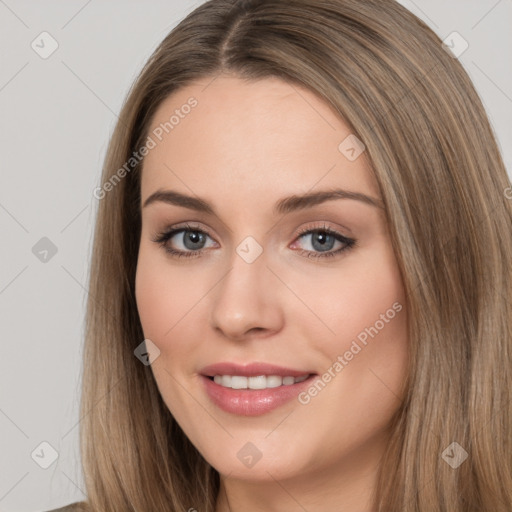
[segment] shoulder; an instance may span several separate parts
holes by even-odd
[[[76,502],[60,508],[47,511],[45,512],[86,512],[89,510],[87,509],[86,502],[81,501],[83,502]]]

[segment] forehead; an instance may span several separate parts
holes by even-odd
[[[295,193],[302,193],[318,188],[341,187],[379,197],[376,184],[369,170],[364,152],[352,162],[338,146],[351,135],[351,130],[329,105],[308,89],[272,77],[252,82],[228,76],[206,78],[182,88],[167,98],[159,107],[153,117],[148,133],[155,144],[145,158],[142,176],[141,193],[143,199],[159,188],[172,188],[206,197],[220,196],[218,200],[241,197],[248,202]]]

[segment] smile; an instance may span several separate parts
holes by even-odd
[[[298,377],[273,375],[268,376],[264,375],[247,377],[248,376],[228,375],[215,375],[213,378],[214,382],[222,387],[234,389],[248,389],[257,390],[275,388],[282,386],[287,386],[304,381],[309,377],[309,374]]]
[[[299,403],[298,398],[299,394],[307,389],[318,375],[314,373],[297,377],[270,375],[251,376],[251,377],[233,375],[200,376],[204,392],[209,401],[224,412],[240,416],[258,416],[272,411],[289,402],[295,401],[297,407]]]

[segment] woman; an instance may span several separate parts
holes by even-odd
[[[88,501],[61,510],[211,511],[408,511],[503,512],[512,510],[512,359],[512,208],[510,183],[482,104],[463,68],[430,29],[396,2],[345,0],[238,1],[212,0],[197,8],[169,34],[149,60],[131,90],[110,143],[101,186],[94,192],[99,202],[90,280],[81,411],[81,447]]]

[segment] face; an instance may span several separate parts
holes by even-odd
[[[350,138],[351,131],[329,106],[309,90],[272,78],[250,82],[227,76],[188,85],[162,102],[148,132],[153,141],[144,163],[141,182],[142,229],[136,276],[136,300],[144,334],[160,352],[151,367],[160,392],[174,418],[207,461],[223,475],[246,480],[314,479],[316,475],[344,478],[375,467],[385,445],[390,419],[400,404],[407,359],[406,314],[402,282],[393,251],[379,191],[361,147]],[[340,191],[328,197],[324,192]]]

